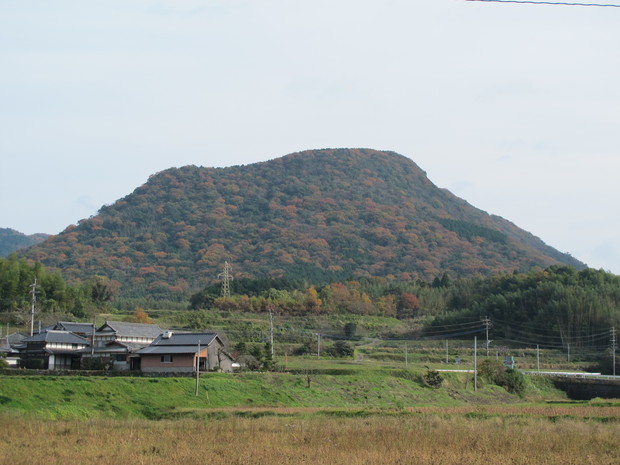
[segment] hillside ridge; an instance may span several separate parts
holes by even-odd
[[[71,280],[82,280],[94,275],[104,275],[116,282],[122,295],[184,298],[215,279],[225,261],[231,262],[236,277],[287,277],[317,281],[372,276],[430,280],[446,272],[454,276],[467,276],[564,264],[582,268],[583,264],[566,254],[562,254],[507,220],[478,209],[444,189],[438,188],[412,160],[395,152],[366,149],[323,149],[299,152],[259,163],[221,168],[189,166],[168,169],[152,175],[146,183],[113,204],[102,207],[97,215],[66,228],[62,233],[22,252],[23,256],[60,270]]]
[[[6,257],[10,254],[16,251],[44,241],[50,235],[42,233],[38,233],[30,235],[27,235],[11,228],[0,228],[0,257]]]

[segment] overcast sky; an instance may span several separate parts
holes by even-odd
[[[620,274],[620,8],[580,7],[444,0],[38,0],[0,0],[0,151],[2,171],[0,187],[0,225],[26,233],[57,233],[128,194],[158,171],[190,164],[221,167],[263,161],[306,149],[360,147],[395,151],[413,159],[435,183],[487,212],[501,216],[590,265]]]

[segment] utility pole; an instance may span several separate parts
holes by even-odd
[[[540,351],[538,343],[537,346],[537,371],[540,372]]]
[[[449,364],[449,352],[448,341],[447,338],[445,342],[446,350],[446,364]]]
[[[195,396],[198,396],[199,385],[200,367],[200,340],[198,340],[197,358],[196,363],[196,379],[195,392]]]
[[[274,358],[274,342],[273,321],[273,314],[272,309],[273,308],[269,307],[270,328],[270,337],[271,355],[272,361]]]
[[[321,340],[321,334],[319,333],[315,333],[318,338],[317,354],[317,358],[320,358]]]
[[[408,366],[408,346],[409,345],[405,344],[405,367],[407,370]]]
[[[221,296],[224,297],[230,297],[230,281],[233,279],[232,274],[232,268],[229,263],[225,260],[224,271],[218,274],[218,278],[222,279]]]
[[[31,290],[31,311],[30,332],[30,333],[31,338],[34,334],[34,320],[35,312],[36,294],[37,280],[35,277],[34,282],[31,286],[30,284]]]
[[[571,344],[567,343],[567,362],[570,363],[570,345]]]
[[[95,346],[96,323],[96,313],[93,313],[93,324],[91,338],[91,362],[93,362],[94,358]],[[91,363],[91,366],[92,368],[92,364]]]
[[[491,321],[488,317],[489,316],[485,316],[485,317],[482,321],[485,326],[486,334],[486,356],[489,357],[489,348],[490,344],[489,337],[489,330],[491,326],[492,326]]]
[[[477,336],[474,336],[474,391],[477,392]]]
[[[611,339],[612,361],[612,372],[613,376],[616,376],[616,363],[615,354],[617,349],[616,336],[615,327],[612,327],[611,332],[612,339]]]

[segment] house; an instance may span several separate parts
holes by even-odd
[[[11,369],[19,365],[19,350],[24,347],[23,341],[27,336],[19,332],[15,332],[0,338],[0,357],[4,357]]]
[[[31,368],[39,368],[53,370],[63,370],[67,369],[78,368],[82,350],[89,346],[89,340],[67,331],[53,330],[49,330],[30,337],[26,337],[22,342],[24,346],[20,351],[20,356],[23,366]]]
[[[137,352],[151,343],[164,332],[162,328],[154,324],[133,323],[112,321],[106,321],[104,325],[97,329],[94,335],[94,344],[90,349],[82,350],[83,358],[96,358],[100,360],[107,366],[115,370],[140,370],[140,357]]]
[[[95,323],[86,323],[72,322],[60,321],[45,330],[53,330],[68,331],[85,338],[90,339],[95,329]]]
[[[126,343],[134,343],[146,346],[152,342],[165,331],[156,324],[133,323],[112,321],[107,321],[95,332],[95,347],[100,347],[111,341]]]
[[[148,346],[138,351],[141,358],[141,370],[146,373],[163,373],[167,372],[186,373],[196,372],[197,360],[200,371],[217,371],[232,372],[233,358],[226,352],[224,343],[216,333],[194,332],[177,332],[167,331],[161,335]]]

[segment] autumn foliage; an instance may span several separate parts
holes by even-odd
[[[546,246],[539,240],[505,220],[476,209],[446,190],[437,188],[414,162],[402,155],[365,149],[340,149],[301,152],[262,163],[220,169],[191,166],[169,169],[151,176],[146,184],[111,205],[102,207],[97,215],[67,228],[60,234],[21,253],[23,257],[40,262],[52,270],[60,270],[69,282],[84,281],[95,275],[104,275],[112,282],[122,283],[119,295],[131,297],[149,296],[156,299],[183,300],[215,279],[226,260],[233,264],[235,277],[304,279],[312,283],[347,280],[375,276],[405,280],[431,280],[445,272],[455,276],[468,276],[563,263],[582,266],[579,262]],[[334,288],[334,298],[343,309],[353,304],[365,307],[363,296],[348,297],[343,289]],[[388,299],[381,304],[388,313],[401,307],[415,312],[415,305],[404,301],[392,302]],[[311,305],[319,312],[322,306],[315,301]]]

